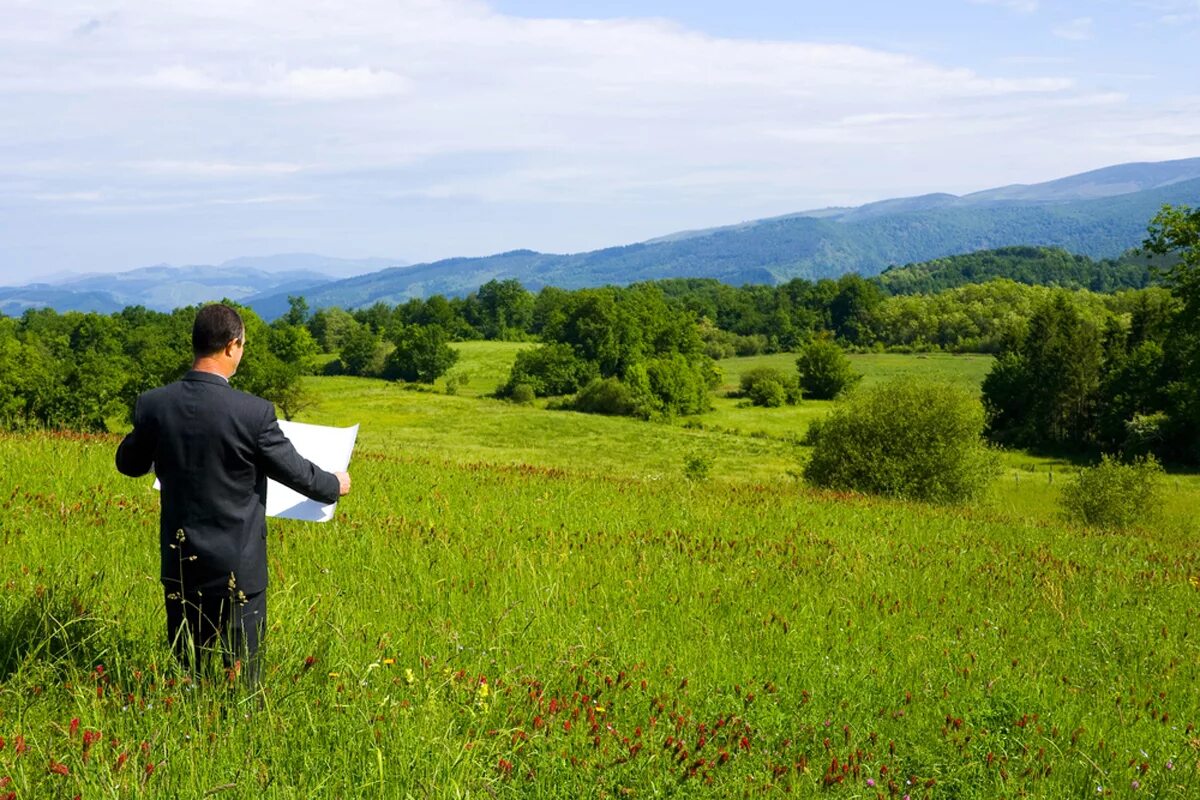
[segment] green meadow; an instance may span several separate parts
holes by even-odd
[[[454,372],[466,377],[454,395],[359,378],[312,377],[314,402],[301,421],[362,426],[352,469],[354,488],[329,524],[272,521],[269,649],[262,689],[253,695],[219,671],[194,684],[175,669],[164,643],[156,544],[157,498],[148,479],[123,479],[111,465],[118,436],[0,433],[0,798],[100,797],[654,797],[1039,798],[1200,796],[1200,638],[1191,635],[1200,614],[1200,477],[1170,474],[1163,511],[1154,525],[1118,534],[1067,526],[1058,516],[1056,495],[1077,465],[1023,453],[1004,453],[1005,473],[977,507],[941,507],[811,491],[799,479],[802,433],[832,405],[812,400],[783,410],[744,407],[731,393],[742,370],[764,364],[793,368],[788,354],[722,362],[726,383],[708,414],[671,423],[650,423],[508,404],[488,397],[523,344],[464,343]],[[987,356],[853,355],[867,382],[898,376],[978,385],[989,366]],[[685,478],[686,457],[711,459],[706,480]]]

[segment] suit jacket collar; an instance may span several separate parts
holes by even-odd
[[[195,370],[191,370],[183,376],[183,380],[190,381],[196,381],[214,384],[220,386],[230,386],[228,380],[216,374],[212,373]]]

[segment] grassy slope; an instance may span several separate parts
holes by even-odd
[[[19,796],[195,796],[224,785],[221,796],[607,796],[768,794],[789,786],[803,795],[817,795],[827,778],[844,797],[1077,797],[1107,790],[1189,798],[1200,791],[1192,725],[1200,722],[1200,646],[1188,629],[1200,610],[1200,569],[1194,516],[1177,515],[1155,530],[1110,537],[1062,527],[1044,517],[1015,518],[1004,508],[952,510],[807,493],[774,470],[793,456],[784,441],[514,407],[493,401],[410,392],[375,382],[320,378],[321,405],[308,421],[365,424],[353,468],[356,488],[327,526],[272,523],[271,652],[263,705],[167,684],[153,539],[157,501],[147,482],[122,479],[111,468],[114,439],[0,435],[0,738],[0,779],[9,775]],[[717,450],[722,479],[694,486],[680,479],[682,454],[697,446]],[[104,732],[84,759],[83,730]],[[16,756],[17,735],[31,748]]]

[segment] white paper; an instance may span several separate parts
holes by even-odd
[[[359,425],[343,428],[323,426],[279,420],[278,424],[284,434],[291,442],[299,454],[327,472],[347,471],[356,438]],[[326,505],[311,499],[273,480],[267,479],[266,516],[307,521],[326,522],[333,518],[336,502]],[[153,488],[160,489],[160,483],[156,480]]]
[[[280,420],[278,424],[284,434],[292,443],[299,454],[327,472],[347,471],[356,439],[358,424],[345,428],[323,426]],[[319,522],[327,522],[333,517],[337,502],[324,505],[272,480],[268,480],[266,504],[266,516],[271,517]]]

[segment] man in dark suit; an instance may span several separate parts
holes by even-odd
[[[327,473],[299,455],[279,427],[272,403],[231,388],[228,381],[237,370],[246,344],[244,323],[234,309],[215,303],[198,311],[192,334],[195,359],[191,370],[180,381],[141,394],[134,409],[133,429],[118,446],[115,466],[124,474],[138,478],[153,469],[161,484],[160,538],[161,578],[164,588],[169,642],[184,666],[198,671],[203,654],[219,645],[227,667],[241,665],[249,682],[257,682],[259,644],[265,631],[267,578],[265,502],[268,477],[322,503],[332,503],[351,489],[348,473]]]

